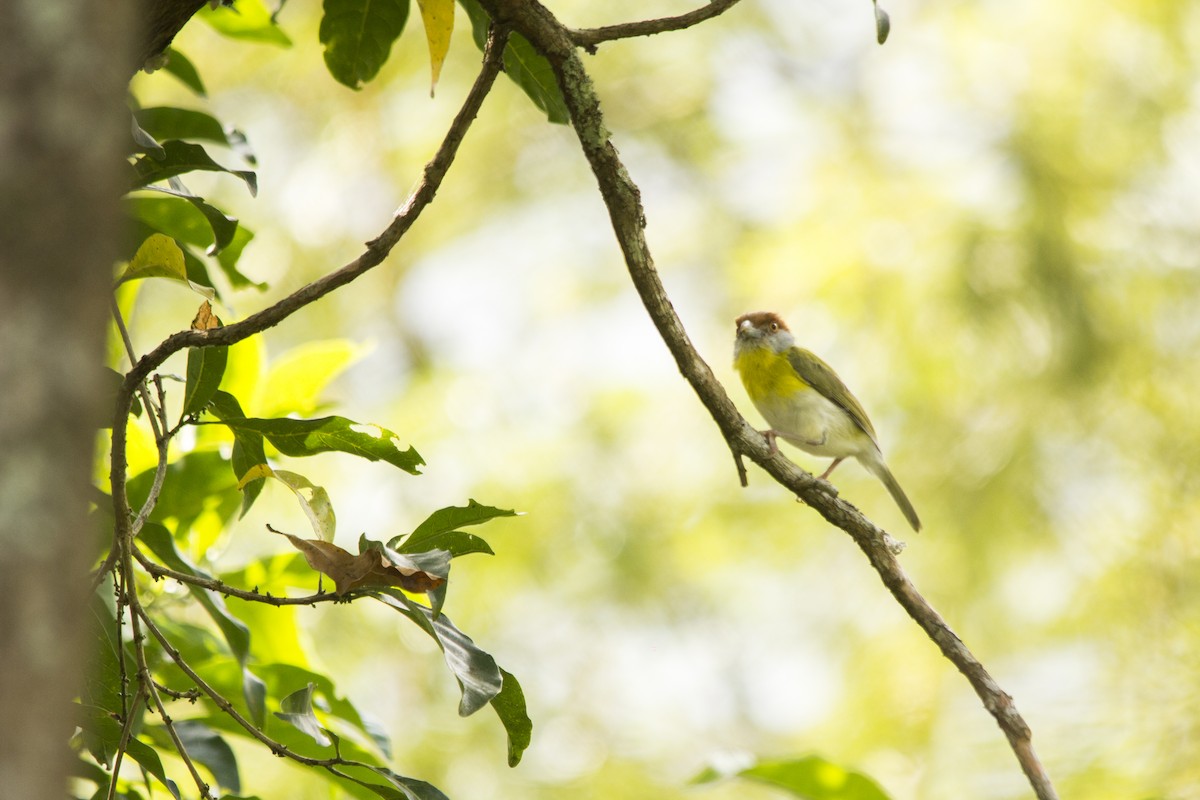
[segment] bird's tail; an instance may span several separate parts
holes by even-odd
[[[866,468],[874,474],[885,486],[915,532],[921,530],[921,522],[914,508],[903,490],[883,460],[882,455],[876,454],[875,458],[860,459]]]

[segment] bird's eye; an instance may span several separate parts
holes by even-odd
[[[772,322],[768,325],[770,333],[776,333],[779,329],[778,323]]]

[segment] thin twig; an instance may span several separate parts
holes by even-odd
[[[495,26],[490,30],[484,54],[483,67],[435,155],[425,166],[420,181],[384,231],[366,245],[366,250],[358,257],[341,268],[306,285],[274,304],[238,322],[207,331],[187,330],[171,335],[138,361],[125,378],[122,390],[128,392],[173,354],[185,348],[230,345],[275,326],[299,310],[354,280],[383,262],[395,246],[433,200],[448,170],[455,158],[460,145],[503,65],[502,57],[507,38],[507,30]]]
[[[740,0],[712,0],[708,4],[689,12],[671,17],[623,23],[588,29],[567,29],[568,36],[575,44],[594,54],[598,44],[608,41],[644,36],[673,31],[682,30],[722,14]]]
[[[346,602],[349,595],[339,596],[330,593],[320,593],[300,598],[278,597],[265,593],[240,589],[229,585],[218,579],[192,575],[162,566],[152,561],[135,546],[133,553],[136,560],[152,577],[172,579],[188,585],[194,586],[246,601],[262,603],[275,606],[304,605],[312,605],[322,602]]]
[[[193,703],[200,699],[201,695],[198,689],[194,687],[187,690],[176,690],[155,681],[154,685],[160,694],[164,694],[175,700],[186,700]]]
[[[1007,738],[1015,756],[1040,800],[1057,800],[1055,789],[1032,747],[1031,732],[1011,700],[959,638],[914,587],[895,558],[890,537],[854,507],[829,491],[828,485],[797,467],[778,451],[771,452],[764,437],[743,418],[690,341],[658,275],[644,235],[645,218],[638,188],[632,181],[611,142],[592,83],[579,58],[569,31],[541,4],[527,0],[479,0],[490,14],[519,32],[550,61],[570,113],[571,122],[596,179],[632,281],[648,313],[683,374],[713,418],[733,452],[744,454],[833,524],[848,533],[865,553],[892,595],[966,677]]]
[[[233,707],[232,703],[200,676],[180,654],[140,605],[137,610],[139,617],[167,655],[184,674],[228,716],[254,738],[261,742],[275,755],[288,758],[304,765],[320,767],[350,766],[372,769],[371,765],[337,756],[326,759],[311,758],[294,752],[282,743],[270,737],[243,716]]]
[[[121,736],[119,740],[111,772],[112,777],[106,796],[106,800],[114,800],[120,771],[124,755],[128,746],[132,733],[134,714],[127,713],[122,725]],[[135,695],[134,701],[130,708],[135,708],[145,697],[142,687],[139,683],[138,691]]]
[[[195,765],[175,727],[173,720],[167,712],[158,691],[157,685],[151,678],[147,669],[143,685],[148,686],[150,694],[171,740],[177,752],[187,768],[197,787],[201,800],[209,800],[212,796],[210,792],[210,786],[203,779]]]
[[[168,465],[168,453],[169,441],[174,432],[168,432],[165,411],[165,395],[160,378],[155,380],[158,392],[158,405],[153,404],[144,379],[137,384],[136,390],[141,397],[156,443],[158,454],[155,476],[147,499],[131,526],[132,535],[136,536],[156,504],[164,482]],[[111,298],[112,313],[131,366],[138,362],[132,341],[114,294]],[[114,525],[113,544],[106,559],[93,577],[92,592],[103,579],[104,574],[113,569],[119,554],[119,533],[122,528]]]
[[[155,507],[163,487],[169,462],[169,449],[172,432],[168,432],[165,405],[165,396],[161,376],[155,375],[153,380],[157,390],[157,405],[153,410],[148,407],[147,412],[153,422],[154,414],[158,415],[158,424],[153,426],[156,438],[157,460],[154,478],[145,502],[130,526],[130,536],[137,536]]]

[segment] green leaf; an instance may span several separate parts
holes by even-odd
[[[253,238],[254,234],[243,226],[239,226],[231,243],[217,254],[217,261],[222,270],[235,288],[254,287],[260,289],[266,288],[266,284],[252,281],[237,270],[236,266],[245,247]]]
[[[176,49],[170,47],[167,51],[168,60],[163,69],[168,73],[172,75],[182,82],[196,94],[200,96],[206,96],[206,90],[197,70],[190,60],[182,53]]]
[[[157,231],[184,243],[207,249],[209,256],[219,252],[231,244],[238,229],[238,220],[225,214],[199,197],[163,187],[148,187],[148,189],[170,195],[171,197],[133,197],[125,199],[130,215]]]
[[[886,11],[878,5],[878,0],[872,0],[874,8],[874,12],[877,32],[877,42],[881,45],[885,43],[890,32],[890,18]]]
[[[242,685],[243,695],[251,715],[251,719],[260,730],[265,724],[266,710],[265,706],[266,696],[266,684],[246,667],[242,668]]]
[[[135,115],[131,121],[131,133],[137,152],[149,153],[159,158],[165,157],[165,152],[153,135],[148,132],[140,125],[138,120]]]
[[[426,593],[432,615],[435,620],[439,615],[446,599],[452,554],[444,549],[434,549],[423,552],[404,554],[380,543],[368,539],[362,534],[359,543],[359,554],[371,549],[380,551],[383,558],[393,565],[403,570],[417,570],[443,580],[442,584]]]
[[[729,777],[739,777],[776,787],[805,800],[890,800],[889,796],[870,778],[863,774],[846,768],[817,756],[803,758],[767,761],[761,761],[750,767],[728,774],[713,768],[708,768],[694,778],[692,783],[706,783]]]
[[[431,609],[411,601],[400,590],[382,589],[374,597],[404,614],[432,635],[443,651],[446,663],[458,681],[462,692],[459,710],[460,716],[469,716],[487,704],[500,693],[503,681],[500,670],[493,657],[482,650],[465,634],[455,627],[445,614],[434,616]]]
[[[242,503],[241,516],[245,515],[263,489],[265,476],[245,483],[243,479],[253,468],[267,463],[262,434],[251,430],[231,428],[234,438],[234,445],[231,456],[231,464],[235,478],[242,491]],[[237,399],[227,392],[217,391],[211,400],[207,410],[222,421],[235,421],[246,419]]]
[[[238,0],[231,6],[223,5],[217,8],[206,7],[197,15],[225,37],[241,40],[290,47],[292,43],[289,37],[275,24],[270,13],[261,0]]]
[[[511,33],[503,55],[504,71],[530,98],[536,106],[544,112],[550,122],[564,124],[569,121],[569,113],[549,61],[535,50],[521,34]],[[471,20],[474,40],[481,51],[485,46],[490,17],[475,0],[458,0]]]
[[[390,753],[391,745],[386,733],[378,724],[364,716],[350,700],[338,696],[333,681],[327,676],[291,663],[276,663],[263,666],[260,671],[270,687],[273,694],[282,694],[281,687],[290,687],[302,682],[313,684],[323,703],[322,708],[327,717],[331,716],[346,723],[355,730],[364,734],[363,741],[370,743],[386,755]]]
[[[526,93],[537,107],[546,113],[548,120],[553,123],[566,124],[569,120],[569,112],[556,80],[553,70],[548,60],[534,49],[527,39],[516,33],[512,33],[504,52],[504,70]]]
[[[402,553],[419,552],[436,549],[445,549],[455,556],[477,552],[494,553],[482,538],[456,529],[462,527],[481,524],[497,517],[516,516],[516,511],[496,508],[480,504],[470,498],[466,507],[447,507],[434,512],[409,535],[396,537],[389,542],[389,546]]]
[[[204,765],[212,774],[219,786],[238,793],[241,788],[238,767],[236,757],[230,745],[216,732],[201,722],[189,720],[174,722],[177,734],[192,759]]]
[[[284,416],[292,413],[306,415],[314,413],[321,407],[320,396],[326,386],[349,366],[362,357],[366,349],[348,339],[332,339],[302,344],[273,359],[262,390],[263,401],[261,410],[264,416]]]
[[[199,450],[186,454],[168,466],[167,474],[151,519],[161,522],[174,519],[175,535],[183,537],[200,516],[206,513],[214,513],[222,521],[229,519],[237,509],[238,499],[234,491],[236,483],[229,473],[226,459],[217,451]],[[147,498],[154,479],[154,468],[139,473],[128,482],[128,493],[132,507],[140,509]]]
[[[531,742],[532,730],[532,722],[529,717],[522,688],[514,676],[501,668],[502,686],[500,693],[493,697],[490,702],[501,721],[507,733],[508,743],[508,764],[510,768],[518,765],[524,752]]]
[[[349,770],[342,770],[340,777],[345,781],[349,781],[358,786],[366,789],[376,796],[390,800],[412,800],[412,796],[392,785],[383,785],[370,782],[349,774]]]
[[[235,131],[227,131],[220,121],[206,112],[175,107],[159,106],[143,108],[134,112],[135,120],[145,132],[159,140],[171,139],[200,140],[210,141],[225,145],[236,150],[245,146],[245,136]]]
[[[375,77],[389,56],[391,47],[403,30],[409,14],[410,0],[324,0],[322,18],[319,30],[319,39],[324,48],[324,58],[330,74],[339,82],[355,90]]]
[[[120,692],[122,685],[120,662],[122,648],[127,670],[137,663],[131,641],[126,643],[118,633],[112,577],[108,574],[91,597],[86,610],[87,616],[85,628],[87,655],[80,698],[81,705],[103,718],[121,714],[122,706]],[[112,740],[106,739],[109,728],[97,729],[95,733],[85,729],[84,744],[98,763],[110,764],[120,737],[119,725]],[[145,707],[133,709],[138,718],[134,725],[139,723]]]
[[[97,707],[78,705],[77,724],[88,735],[104,742],[109,757],[102,762],[111,767],[111,757],[115,756],[121,737],[121,724],[108,712]],[[167,777],[159,756],[156,750],[132,736],[127,743],[125,752],[147,772],[156,778],[179,800],[180,795],[174,782]]]
[[[373,771],[385,778],[393,786],[401,791],[406,800],[450,800],[445,794],[431,784],[415,779],[400,775],[386,768],[380,767],[372,767]]]
[[[106,367],[102,369],[104,376],[103,381],[106,392],[110,397],[105,407],[110,409],[115,404],[117,396],[123,386],[125,375],[110,368]],[[143,411],[138,393],[134,393],[131,398],[131,414],[139,417]],[[100,422],[102,428],[112,428],[112,419],[106,418]]]
[[[257,194],[257,177],[253,171],[239,170],[231,170],[214,161],[200,145],[178,140],[169,140],[162,143],[162,147],[165,153],[164,157],[145,156],[137,160],[133,165],[134,174],[129,189],[139,189],[169,178],[194,171],[224,172],[236,176],[245,182],[252,195]]]
[[[250,632],[248,626],[228,612],[223,596],[216,592],[189,584],[188,589],[217,625],[238,662],[244,666],[249,655],[250,645]],[[156,523],[148,522],[143,527],[138,538],[167,566],[177,571],[199,578],[212,579],[212,576],[196,567],[176,549],[174,539],[166,528]]]
[[[339,416],[331,416],[317,419],[299,419],[283,418],[265,419],[249,418],[220,420],[234,432],[247,431],[262,435],[283,454],[296,457],[309,456],[326,452],[344,452],[373,461],[382,460],[412,474],[419,474],[419,466],[425,463],[413,447],[401,451],[397,435],[391,431],[377,426],[361,424]]]
[[[333,744],[322,728],[314,713],[312,706],[312,695],[316,684],[310,683],[305,688],[292,693],[281,700],[281,711],[274,712],[275,716],[283,720],[311,738],[320,746],[325,747]]]
[[[186,416],[199,413],[205,408],[218,388],[225,371],[228,355],[228,346],[192,347],[188,352],[184,400],[182,414]]]

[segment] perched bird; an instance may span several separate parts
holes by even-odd
[[[796,346],[793,335],[780,317],[773,312],[751,312],[736,319],[734,364],[753,403],[771,427],[764,433],[773,452],[777,451],[776,436],[815,456],[834,458],[829,467],[820,477],[825,480],[846,457],[853,457],[884,484],[914,530],[920,530],[921,522],[911,503],[885,463],[872,424],[863,408],[831,367],[811,352]]]

